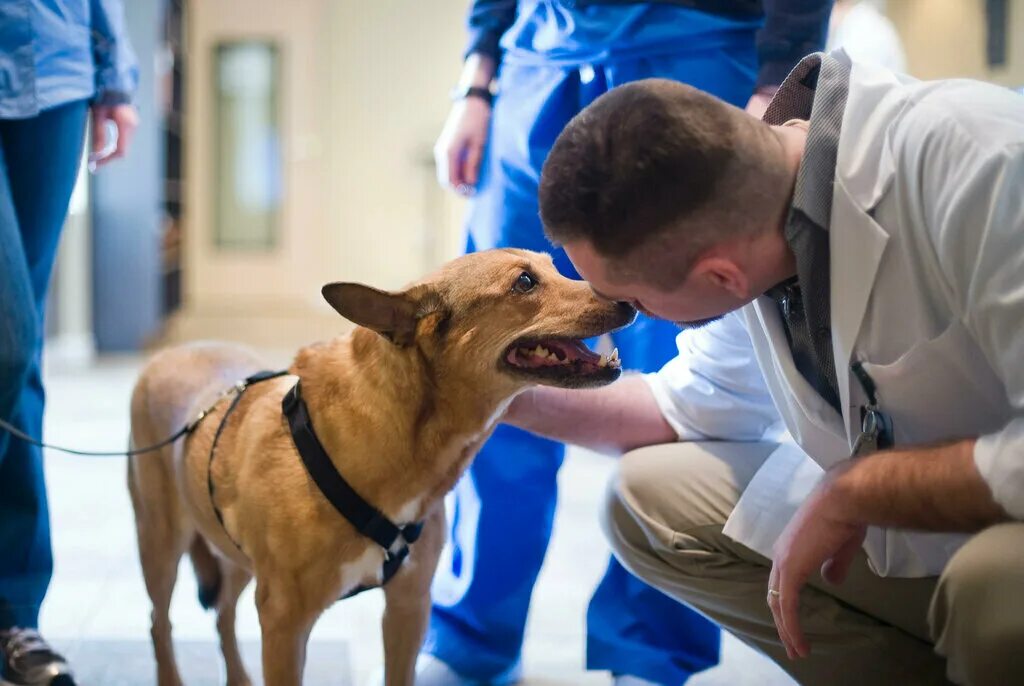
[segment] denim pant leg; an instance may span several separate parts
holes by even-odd
[[[48,110],[31,119],[0,121],[0,270],[0,335],[2,374],[0,378],[0,416],[11,419],[18,428],[33,436],[41,436],[44,398],[40,364],[42,355],[44,310],[48,285],[59,237],[78,170],[87,114],[86,102],[75,102]],[[17,439],[0,440],[0,557],[0,628],[15,626],[35,627],[53,568],[47,503],[41,450]]]

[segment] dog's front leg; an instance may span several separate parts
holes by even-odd
[[[264,686],[300,686],[305,662],[306,647],[312,627],[323,607],[313,610],[307,606],[305,595],[295,580],[283,578],[260,578],[257,572],[256,602],[262,632],[262,657]]]
[[[425,635],[430,612],[430,587],[445,537],[445,515],[443,507],[439,505],[427,518],[421,538],[412,546],[411,553],[403,568],[384,588],[386,605],[383,621],[383,630],[385,657],[385,686],[413,686],[415,678],[415,663]]]

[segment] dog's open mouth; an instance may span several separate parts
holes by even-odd
[[[549,380],[557,383],[561,382],[584,381],[607,382],[616,379],[622,371],[617,348],[609,355],[598,354],[588,349],[582,341],[577,339],[552,338],[536,340],[520,340],[508,348],[505,355],[505,362],[515,370],[542,380]]]

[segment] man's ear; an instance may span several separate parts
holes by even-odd
[[[692,273],[696,275],[705,277],[718,287],[727,291],[735,298],[744,299],[748,297],[750,286],[750,280],[740,267],[732,260],[724,257],[710,256],[701,258],[694,267]]]
[[[406,292],[392,293],[356,283],[336,282],[323,286],[322,294],[326,301],[341,315],[356,324],[373,330],[400,346],[410,345],[415,338],[418,319],[419,301]]]

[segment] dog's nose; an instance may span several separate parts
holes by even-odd
[[[615,303],[619,313],[626,321],[632,321],[635,317],[638,311],[629,302],[622,301]]]

